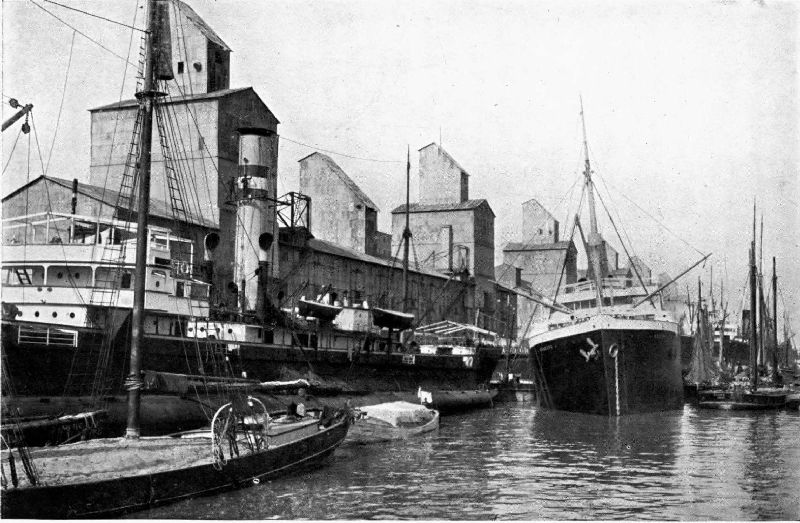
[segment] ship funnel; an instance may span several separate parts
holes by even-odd
[[[276,233],[276,182],[277,135],[270,130],[259,128],[241,128],[239,132],[239,160],[236,187],[237,216],[236,221],[234,283],[238,286],[239,305],[242,312],[255,310],[260,318],[264,315],[266,308],[266,289],[270,274],[275,274],[276,246],[274,240]]]

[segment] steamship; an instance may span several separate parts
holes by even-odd
[[[614,416],[682,408],[683,400],[681,369],[681,347],[678,323],[671,312],[662,309],[657,293],[660,289],[652,281],[645,282],[632,261],[635,277],[617,277],[609,273],[606,243],[598,231],[590,164],[584,124],[584,146],[585,160],[584,179],[590,217],[590,229],[585,244],[589,265],[587,280],[565,285],[547,320],[537,325],[527,340],[530,348],[530,360],[540,404],[553,409]],[[584,235],[576,215],[576,225]]]
[[[90,188],[73,185],[71,211],[34,197],[38,212],[19,212],[3,219],[2,369],[4,394],[27,399],[44,413],[62,412],[65,399],[114,401],[129,387],[138,385],[140,376],[129,376],[127,352],[133,324],[131,316],[134,286],[144,285],[144,386],[147,392],[177,392],[201,403],[207,400],[210,383],[244,387],[275,381],[305,380],[312,394],[345,394],[398,393],[415,396],[420,389],[430,392],[472,390],[485,386],[502,354],[501,343],[473,342],[456,351],[449,348],[421,350],[410,329],[414,316],[360,300],[342,300],[323,294],[300,301],[303,310],[280,308],[279,241],[277,181],[277,120],[251,89],[228,89],[229,48],[183,1],[172,0],[161,23],[170,27],[169,12],[184,17],[179,29],[198,33],[171,45],[165,28],[157,48],[158,95],[153,99],[161,151],[152,163],[163,167],[163,198],[151,201],[151,226],[139,231],[130,203],[137,188],[133,175],[140,154],[133,142],[126,156],[110,137],[117,126],[136,135],[142,127],[136,116],[137,100],[124,101],[91,110],[93,149],[108,151],[108,172],[123,171],[107,185],[116,189],[116,204],[93,194],[87,212],[80,213],[75,201]],[[199,140],[201,150],[215,149],[216,158],[191,159],[175,150],[184,142],[174,138],[177,125],[169,118],[194,114],[188,104],[199,105],[209,119],[217,117],[214,144]],[[218,168],[218,179],[210,183],[212,216],[191,219],[185,189],[197,179],[186,176],[181,161]],[[137,258],[136,237],[147,236],[146,270],[143,283],[133,276]],[[195,87],[195,94],[168,95],[175,71]],[[198,42],[199,61],[169,54],[187,42]],[[38,183],[62,183],[43,176]],[[172,413],[152,411],[166,418]]]

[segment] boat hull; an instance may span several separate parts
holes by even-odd
[[[334,451],[346,437],[350,423],[349,418],[344,417],[329,427],[307,438],[259,452],[230,459],[218,469],[211,463],[175,470],[78,484],[45,486],[11,489],[2,491],[2,518],[46,518],[50,519],[93,518],[117,515],[191,498],[249,486],[319,463]]]
[[[437,411],[433,418],[426,423],[416,426],[394,426],[381,420],[377,420],[367,417],[356,420],[349,430],[347,440],[348,443],[365,444],[407,439],[437,430],[439,427],[439,414]]]
[[[679,409],[683,403],[683,387],[681,375],[681,346],[677,334],[667,329],[627,328],[602,327],[594,328],[574,329],[572,333],[563,337],[553,336],[540,343],[531,343],[531,363],[537,377],[540,404],[553,409],[604,415],[618,415]]]
[[[372,341],[372,350],[352,350],[291,345],[236,342],[146,334],[143,344],[145,348],[142,368],[151,371],[182,374],[244,377],[260,381],[306,379],[312,384],[307,391],[315,396],[338,395],[361,395],[387,393],[407,393],[416,397],[417,390],[450,391],[475,390],[488,383],[493,369],[502,356],[499,349],[479,347],[474,355],[411,354],[388,349],[377,340]],[[69,411],[56,399],[43,403],[40,398],[82,398],[81,410],[91,409],[95,403],[84,399],[90,395],[94,375],[92,365],[85,362],[97,357],[102,340],[100,333],[86,330],[78,333],[76,348],[19,343],[15,324],[4,322],[2,349],[5,367],[13,382],[13,390],[3,388],[7,398],[13,395],[27,403],[24,415],[51,415]],[[110,346],[105,397],[124,395],[123,378],[127,373],[128,358],[126,333],[123,329]],[[156,407],[154,417],[143,414],[143,429],[152,434],[184,430],[195,426],[181,415],[160,416]],[[193,391],[189,391],[179,408],[194,420],[205,420],[204,407],[197,402]],[[150,418],[160,426],[154,431],[148,431]],[[71,370],[79,376],[67,387]],[[114,412],[116,404],[113,400],[108,408]],[[169,428],[161,422],[174,422]]]

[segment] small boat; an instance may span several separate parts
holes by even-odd
[[[703,393],[700,396],[698,406],[705,409],[728,410],[766,410],[779,409],[785,406],[787,398],[787,392],[779,390],[762,390],[751,392],[740,390],[732,391],[718,391]]]
[[[272,420],[266,413],[243,415],[230,403],[217,410],[210,431],[186,433],[185,437],[108,438],[58,446],[23,450],[3,450],[2,461],[10,464],[10,485],[3,491],[1,518],[43,518],[52,519],[105,517],[153,507],[180,500],[258,484],[262,481],[320,462],[331,453],[346,437],[351,418],[346,410],[325,409],[312,416],[294,416]],[[46,485],[39,480],[37,469],[46,471]],[[14,464],[18,458],[25,473],[17,473]],[[249,405],[261,402],[249,397]]]
[[[494,404],[494,400],[498,394],[498,389],[480,390],[438,391],[427,392],[420,389],[418,392],[418,396],[422,404],[430,408],[435,409],[444,414],[459,412],[479,408],[491,408]]]
[[[397,401],[359,408],[353,425],[349,431],[347,441],[361,444],[404,439],[436,430],[439,426],[439,412],[425,406],[402,401]]]
[[[387,328],[394,330],[405,330],[410,328],[414,320],[414,316],[415,315],[392,310],[374,307],[372,308],[373,318],[373,324],[378,327]]]
[[[298,300],[298,315],[306,317],[313,317],[322,321],[331,322],[342,310],[342,306],[325,303],[321,301],[308,300],[303,297]]]

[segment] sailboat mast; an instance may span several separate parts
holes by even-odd
[[[750,331],[750,363],[751,385],[752,391],[756,391],[758,386],[757,353],[757,329],[755,313],[756,313],[756,270],[757,272],[755,252],[756,247],[755,236],[755,203],[754,205],[753,240],[751,241],[750,258],[750,308],[751,312]]]
[[[773,368],[773,376],[776,377],[778,373],[778,356],[777,313],[777,286],[776,263],[776,257],[773,257],[773,275],[772,282],[773,304],[773,334],[772,340],[773,344],[772,356]]]
[[[152,44],[157,15],[156,0],[148,0],[148,13],[147,32],[145,36],[146,48],[146,58],[142,91],[136,93],[142,115],[139,145],[138,172],[137,231],[131,342],[130,368],[126,383],[128,391],[128,404],[126,438],[138,438],[140,434],[140,392],[143,384],[141,376],[142,350],[142,343],[144,331],[145,283],[146,278],[147,250],[149,240],[148,227],[150,196],[150,184],[152,121],[156,95],[154,76],[154,50]]]
[[[410,145],[407,151],[406,191],[405,226],[403,233],[404,250],[403,261],[403,312],[408,312],[409,266],[409,246],[411,237],[410,226],[410,164]]]

